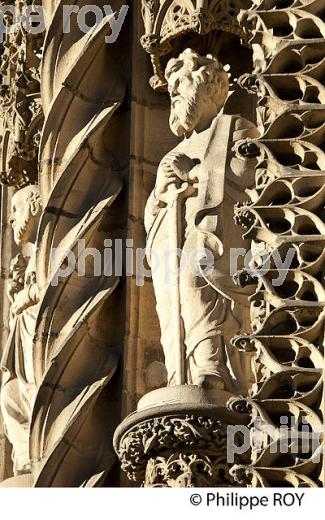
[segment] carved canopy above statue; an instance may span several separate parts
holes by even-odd
[[[195,41],[190,46],[203,54],[209,52],[217,55],[225,35],[229,34],[238,35],[244,38],[245,34],[236,19],[240,9],[244,9],[251,3],[247,0],[240,1],[236,0],[142,0],[142,12],[145,28],[145,34],[141,40],[142,46],[150,54],[155,75],[151,79],[151,86],[156,90],[166,90],[166,81],[164,77],[164,71],[167,61],[179,50],[178,45],[185,35],[188,41],[189,36],[193,36]]]

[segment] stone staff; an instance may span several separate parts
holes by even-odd
[[[167,192],[163,195],[161,199],[167,206],[169,237],[169,246],[171,257],[170,267],[173,278],[169,280],[171,291],[174,312],[172,316],[173,328],[176,334],[175,341],[175,348],[176,352],[175,361],[175,381],[176,385],[182,385],[186,384],[185,366],[186,348],[185,350],[184,339],[183,324],[181,314],[180,283],[179,285],[179,271],[181,267],[179,255],[179,251],[181,247],[181,213],[182,201],[188,192],[190,187],[188,183],[184,182],[179,189],[173,184],[168,186]]]

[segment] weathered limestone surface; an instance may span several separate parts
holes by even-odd
[[[127,209],[121,194],[128,168],[124,158],[128,153],[129,112],[125,101],[124,110],[120,109],[125,99],[128,74],[127,37],[108,47],[103,43],[110,30],[107,18],[97,32],[84,34],[74,20],[69,34],[63,34],[62,2],[44,3],[47,15],[47,27],[42,53],[41,91],[38,95],[45,119],[38,151],[38,175],[42,212],[39,219],[34,262],[35,285],[38,290],[38,308],[33,322],[28,321],[32,342],[29,351],[32,358],[32,373],[36,394],[25,398],[27,407],[31,409],[26,426],[29,433],[23,449],[29,460],[17,459],[20,439],[18,431],[10,434],[10,416],[3,415],[8,436],[13,445],[14,468],[15,474],[30,472],[32,485],[37,487],[58,486],[95,486],[109,478],[116,460],[112,446],[112,435],[119,419],[120,386],[117,371],[124,335],[124,288],[119,276],[96,276],[90,258],[86,258],[83,277],[78,275],[77,267],[53,283],[57,270],[65,267],[66,250],[79,256],[78,245],[82,239],[88,248],[103,251],[105,237],[122,239],[125,233]],[[5,181],[18,189],[16,196],[20,194],[21,178],[16,171],[17,178],[8,175]],[[13,295],[12,313],[24,290],[31,296],[31,289],[23,283],[23,290]],[[5,402],[7,383],[4,375],[2,393]],[[66,60],[66,48],[74,50],[70,60]],[[126,139],[116,139],[124,127]],[[3,149],[4,156],[8,162],[12,153]],[[22,397],[16,394],[11,396],[15,404]],[[4,356],[2,365],[3,371],[7,364]],[[13,340],[17,351],[17,336]],[[12,362],[17,368],[17,356]],[[123,4],[117,2],[114,10]],[[10,414],[15,415],[11,406]]]
[[[234,468],[234,474],[240,483],[255,486],[291,485],[316,487],[324,485],[323,441],[322,437],[324,410],[323,386],[324,360],[324,217],[323,213],[324,173],[324,88],[322,84],[324,61],[323,51],[325,28],[322,18],[323,4],[318,1],[302,2],[298,0],[273,11],[276,2],[259,2],[248,11],[241,12],[240,21],[250,35],[249,41],[254,50],[254,73],[242,77],[241,84],[258,95],[257,114],[262,136],[251,144],[258,148],[255,189],[250,194],[250,200],[236,211],[238,221],[246,228],[245,236],[251,238],[256,254],[252,257],[256,265],[269,261],[270,269],[258,279],[256,289],[251,298],[251,317],[253,333],[236,339],[238,347],[255,353],[256,384],[249,398],[251,414],[263,423],[270,423],[277,431],[275,443],[266,437],[249,466]],[[272,282],[279,274],[274,261],[277,255],[283,258],[291,254],[291,261],[280,285]],[[288,433],[281,429],[281,416],[288,418],[288,428],[292,439],[286,452],[281,451],[282,437]],[[305,431],[314,432],[315,438],[307,450],[302,439]]]
[[[172,101],[171,127],[176,134],[186,136],[185,141],[194,144],[192,123],[200,124],[198,113],[206,120],[202,105],[192,94],[196,68],[186,68],[186,52],[177,58],[179,51],[190,45],[202,55],[207,50],[222,58],[225,45],[220,32],[237,32],[248,45],[252,45],[254,69],[240,78],[237,84],[257,95],[257,122],[261,137],[246,135],[227,151],[243,161],[256,159],[251,168],[256,180],[247,192],[252,202],[238,203],[234,209],[236,221],[246,227],[245,239],[251,240],[252,251],[251,262],[233,278],[242,290],[241,298],[248,289],[251,304],[249,333],[236,334],[236,328],[232,326],[232,346],[251,358],[255,381],[247,389],[247,397],[227,401],[244,416],[250,415],[254,435],[259,438],[259,448],[252,451],[250,463],[236,464],[225,472],[239,485],[260,486],[322,486],[324,479],[321,451],[323,372],[323,303],[322,274],[323,270],[322,165],[323,124],[321,79],[323,70],[321,2],[282,4],[263,1],[237,11],[232,28],[227,25],[227,5],[215,2],[143,2],[145,34],[141,42],[150,55],[154,71],[150,86],[159,91],[168,88]],[[202,446],[199,441],[191,443],[190,453],[179,443],[192,423],[198,419],[211,390],[211,378],[220,385],[212,401],[216,405],[229,381],[217,342],[212,339],[210,347],[200,352],[214,311],[210,311],[208,321],[203,301],[214,302],[211,289],[207,299],[196,297],[207,289],[197,284],[194,277],[181,275],[166,296],[162,274],[153,275],[169,385],[181,385],[150,394],[138,404],[138,412],[122,423],[115,436],[116,448],[128,477],[147,486],[176,487],[180,486],[219,485],[211,451],[209,461],[198,458]],[[174,155],[167,155],[158,168],[156,186],[147,205],[147,228],[150,254],[155,243],[163,256],[176,244],[185,252],[192,230],[188,219],[190,198],[199,198],[202,177],[200,156],[194,165],[195,146],[189,146],[185,155],[181,144]],[[198,329],[198,358],[191,369],[190,356],[195,350],[191,344],[191,334]],[[284,260],[288,253],[290,260],[280,284],[272,283],[282,275],[277,258]],[[205,393],[194,398],[187,383],[197,383]],[[221,325],[214,322],[210,336],[217,332],[226,338]],[[217,206],[218,199],[209,191],[211,205]],[[182,190],[189,198],[177,205]],[[227,191],[228,176],[224,171],[224,181],[220,184]],[[181,212],[185,205],[185,238]],[[197,414],[183,417],[188,407]],[[151,417],[143,421],[143,407]],[[223,412],[215,409],[213,413],[219,418]],[[246,368],[244,379],[252,381]],[[216,430],[211,421],[209,435]],[[200,72],[204,74],[204,56]],[[270,427],[273,436],[264,433]],[[169,218],[164,236],[164,222]]]
[[[324,472],[319,440],[305,452],[301,425],[315,433],[323,428],[324,230],[324,86],[324,29],[322,0],[257,0],[133,0],[116,43],[104,44],[110,31],[109,16],[94,31],[84,34],[73,14],[70,33],[63,33],[62,0],[44,0],[46,31],[33,36],[18,24],[1,47],[0,125],[1,195],[1,235],[0,324],[1,376],[0,485],[8,487],[79,487],[143,485],[149,487],[246,486],[324,486]],[[240,425],[262,440],[258,447],[227,461],[227,426]],[[94,273],[94,258],[98,252],[102,260],[107,249],[110,240],[109,266],[120,265],[118,271]],[[179,277],[172,276],[166,281],[166,259],[174,271],[196,250],[200,251]],[[139,272],[128,272],[127,250],[133,248],[133,258],[148,269],[140,284]],[[286,433],[280,426],[287,417],[292,438],[285,452],[281,451]],[[104,0],[77,0],[74,6],[104,6]],[[234,264],[233,249],[252,250],[249,262],[239,255]],[[127,1],[110,0],[115,16]],[[213,269],[205,271],[204,258],[213,259]],[[13,2],[19,10],[32,2],[19,0]],[[273,427],[275,443],[262,428]],[[84,258],[80,243],[93,252]],[[78,262],[70,270],[71,254]],[[280,270],[287,256],[290,265]]]

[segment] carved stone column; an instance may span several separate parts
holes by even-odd
[[[102,485],[114,466],[115,456],[112,445],[112,436],[119,419],[119,381],[116,375],[124,333],[125,298],[120,274],[105,276],[102,268],[97,273],[86,254],[81,272],[77,269],[53,283],[53,275],[65,265],[69,254],[79,261],[83,245],[100,254],[101,263],[104,257],[105,240],[109,238],[114,251],[115,239],[123,240],[126,230],[127,206],[121,194],[128,172],[129,133],[119,131],[129,127],[129,113],[127,101],[121,114],[118,110],[124,101],[129,70],[129,53],[126,22],[116,43],[105,45],[105,38],[111,34],[110,17],[106,17],[100,27],[86,35],[77,24],[76,15],[69,33],[64,31],[63,13],[65,2],[43,0],[47,27],[43,46],[43,35],[28,35],[20,25],[6,37],[2,59],[1,114],[1,181],[17,190],[32,183],[39,185],[43,211],[39,217],[36,245],[31,256],[34,262],[32,299],[37,287],[39,304],[35,318],[29,321],[28,339],[32,345],[28,352],[33,391],[32,398],[25,398],[33,412],[18,415],[12,406],[6,418],[24,426],[27,433],[23,446],[27,464],[15,468],[16,474],[23,472],[30,487],[70,487]],[[24,371],[25,357],[12,355],[2,362],[2,370],[10,357],[10,377],[2,378],[2,413],[5,418],[3,395],[19,406],[23,402],[17,382]],[[24,338],[18,345],[17,334],[12,334],[13,339],[5,351],[11,353],[29,345]],[[22,451],[19,434],[10,437],[15,449]],[[117,13],[126,2],[119,0],[111,2],[112,10]],[[33,2],[16,0],[14,4],[21,10]],[[25,211],[24,202],[20,200],[17,212],[21,217]],[[59,250],[63,253],[56,265],[55,253]],[[16,316],[13,325],[19,332],[20,324]],[[21,360],[22,370],[17,370],[17,357]],[[74,3],[78,10],[85,4],[80,1]],[[19,390],[9,395],[14,383]],[[103,8],[104,1],[96,3]]]
[[[4,41],[1,45],[0,116],[0,129],[1,141],[0,145],[1,219],[0,229],[1,252],[0,311],[1,315],[0,322],[0,355],[2,355],[9,335],[10,309],[11,302],[8,297],[8,289],[12,279],[11,260],[17,253],[17,247],[14,243],[10,223],[10,201],[14,192],[29,184],[37,182],[37,161],[41,131],[44,120],[41,103],[40,84],[40,71],[41,51],[44,39],[44,33],[34,34],[29,33],[19,24],[12,28],[13,18],[8,12],[5,21],[10,32],[4,36]],[[12,475],[11,446],[5,435],[1,416],[0,441],[0,481],[6,479]],[[26,7],[26,2],[16,2],[17,10]],[[0,1],[1,7],[16,3]]]

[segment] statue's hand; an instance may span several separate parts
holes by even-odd
[[[187,182],[191,183],[194,180],[190,178],[190,173],[197,163],[186,155],[179,152],[172,152],[167,154],[161,162],[158,170],[155,191],[155,195],[156,199],[160,200],[160,198],[168,189],[170,185],[175,185],[178,189],[182,183]]]
[[[26,288],[21,291],[15,295],[14,299],[14,303],[12,305],[11,309],[14,315],[18,315],[28,308],[34,303],[31,300],[29,294],[29,290],[30,289]]]
[[[17,293],[14,299],[14,303],[12,305],[11,309],[14,315],[18,315],[21,314],[26,307],[26,297],[25,290],[21,290],[18,294]]]

